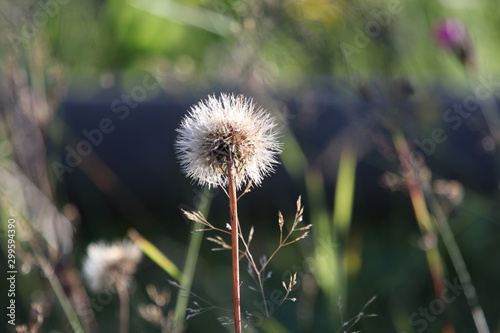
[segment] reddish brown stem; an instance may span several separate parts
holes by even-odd
[[[128,333],[129,317],[129,300],[128,291],[126,286],[124,282],[116,284],[116,288],[119,298],[120,302],[119,319],[119,333]]]
[[[233,277],[232,281],[233,287],[233,298],[234,320],[235,333],[241,333],[241,322],[240,299],[240,287],[239,264],[239,234],[238,236],[239,225],[237,209],[237,197],[234,170],[231,168],[228,173],[228,190],[230,214],[231,235],[232,257],[232,271]]]
[[[423,237],[428,237],[437,238],[435,226],[427,206],[425,196],[411,160],[409,147],[402,133],[396,132],[393,138],[399,160],[402,168],[402,172],[414,210],[417,221]],[[432,244],[425,250],[432,279],[435,294],[438,298],[442,295],[444,288],[444,265],[438,248],[436,244]],[[450,324],[449,314],[445,313],[441,316],[443,324],[443,332],[452,333],[456,332]]]

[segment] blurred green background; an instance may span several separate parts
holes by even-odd
[[[3,222],[13,215],[35,225],[37,237],[71,303],[78,309],[79,300],[98,296],[84,291],[78,277],[86,247],[91,241],[125,238],[130,227],[136,229],[182,269],[190,240],[191,223],[183,218],[179,208],[193,208],[208,197],[208,220],[222,227],[227,221],[227,198],[221,190],[204,191],[181,174],[174,153],[175,130],[188,108],[209,94],[224,92],[243,93],[274,114],[280,123],[284,152],[275,174],[240,200],[240,218],[245,235],[254,224],[254,257],[271,254],[279,238],[278,209],[291,224],[298,195],[302,195],[305,208],[304,224],[314,224],[311,236],[280,251],[269,268],[273,273],[264,288],[269,296],[293,271],[298,275],[297,302],[286,302],[266,324],[246,328],[250,332],[343,332],[342,323],[363,313],[378,316],[361,319],[349,332],[477,332],[464,292],[458,291],[455,299],[441,309],[433,273],[438,269],[425,258],[430,248],[438,249],[446,288],[457,282],[457,270],[439,231],[422,232],[415,211],[397,144],[399,135],[405,137],[412,155],[424,158],[415,169],[434,218],[433,203],[444,212],[471,277],[490,332],[499,332],[500,260],[499,166],[496,94],[500,91],[500,8],[497,0],[461,1],[340,1],[316,0],[216,1],[130,0],[87,1],[67,0],[25,1],[3,0],[0,6],[1,159],[2,179],[0,211]],[[33,260],[33,239],[19,231],[18,322],[27,324],[30,304],[40,301],[45,313],[40,332],[66,332],[67,320],[49,284]],[[211,251],[213,243],[202,241],[192,292],[214,304],[230,308],[230,253]],[[160,332],[160,327],[147,321],[139,313],[140,304],[149,303],[146,286],[150,283],[173,292],[171,302],[163,307],[164,314],[175,309],[178,290],[167,282],[171,277],[148,258],[142,261],[131,291],[131,332]],[[461,22],[468,31],[468,64],[455,55],[457,50],[438,47],[435,34],[436,24],[447,17]],[[61,170],[69,151],[85,139],[83,131],[98,128],[102,118],[109,118],[117,129],[106,135],[77,166]],[[93,332],[117,332],[117,297],[94,313],[86,328]],[[215,309],[187,320],[186,332],[231,331],[231,326],[221,326],[216,318],[228,315]],[[74,236],[34,200],[25,182],[33,184],[75,226]],[[243,308],[251,313],[261,311],[259,296],[246,287],[252,283],[242,263]],[[444,115],[475,96],[478,107],[466,116],[455,112],[453,121]],[[6,262],[5,225],[2,221],[2,262]],[[489,93],[487,99],[476,98],[479,87]],[[8,304],[3,286],[0,305]],[[49,215],[44,223],[36,225],[43,215]],[[443,130],[436,140],[434,130]],[[375,301],[362,308],[375,295]]]

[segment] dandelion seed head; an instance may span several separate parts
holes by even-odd
[[[123,241],[110,244],[106,244],[102,242],[90,244],[87,249],[87,255],[84,260],[82,269],[84,278],[91,289],[97,292],[112,288],[118,284],[128,285],[130,278],[135,272],[142,255],[141,251],[133,242]]]
[[[231,167],[235,172],[235,180],[238,190],[249,181],[256,185],[260,185],[264,176],[273,172],[274,166],[278,163],[277,156],[281,151],[281,145],[277,139],[277,124],[273,118],[261,108],[257,108],[252,99],[234,95],[221,94],[218,99],[213,95],[193,106],[183,120],[177,130],[178,137],[175,145],[183,172],[189,177],[195,180],[201,185],[212,187],[227,185],[227,174]]]

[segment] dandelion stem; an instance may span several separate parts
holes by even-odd
[[[116,283],[116,289],[119,297],[120,305],[119,316],[120,328],[119,333],[128,333],[129,315],[129,298],[127,288],[124,283]]]
[[[239,225],[237,207],[237,197],[235,179],[235,172],[234,167],[230,166],[228,173],[228,183],[229,205],[230,213],[231,235],[232,257],[232,268],[233,278],[232,282],[233,286],[233,299],[234,319],[235,333],[241,333],[241,322],[240,299],[240,287],[239,264]]]

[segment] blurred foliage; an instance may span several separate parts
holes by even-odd
[[[147,63],[162,61],[176,79],[193,84],[211,80],[231,80],[241,84],[259,78],[271,86],[295,87],[303,80],[315,75],[359,75],[367,77],[383,73],[395,76],[406,75],[425,83],[444,77],[458,78],[460,74],[459,65],[435,48],[432,31],[436,21],[445,17],[457,18],[467,26],[474,41],[478,61],[485,72],[500,70],[495,54],[500,51],[495,32],[499,21],[495,1],[466,2],[432,1],[321,1],[300,0],[292,1],[178,1],[168,0],[128,1],[111,0],[107,1],[64,2],[46,27],[39,32],[48,35],[52,57],[74,72],[141,69]],[[28,22],[38,8],[38,3],[23,19]],[[342,49],[349,50],[348,45],[354,49],[346,56]]]
[[[408,195],[379,187],[378,177],[387,170],[397,176],[399,168],[386,127],[397,125],[410,139],[428,137],[438,125],[448,130],[449,143],[436,147],[436,153],[427,160],[433,178],[456,178],[465,186],[463,203],[449,214],[451,226],[468,266],[491,329],[498,328],[499,265],[498,148],[485,149],[488,129],[479,116],[455,132],[441,120],[453,97],[461,99],[472,91],[470,73],[451,53],[437,47],[432,33],[437,20],[452,17],[464,23],[471,37],[477,74],[500,73],[498,32],[500,27],[498,0],[385,1],[273,0],[186,0],[99,0],[86,1],[64,0],[26,1],[4,0],[0,5],[0,80],[2,88],[2,118],[0,138],[0,162],[13,160],[20,164],[21,149],[13,143],[16,132],[31,134],[31,127],[19,128],[8,118],[29,104],[32,112],[27,114],[43,136],[48,155],[54,160],[72,133],[58,104],[68,91],[71,100],[80,102],[88,118],[99,101],[107,111],[113,98],[137,85],[144,72],[152,74],[162,88],[151,92],[146,102],[165,95],[187,109],[184,101],[222,89],[247,92],[267,108],[277,110],[285,123],[283,165],[265,186],[242,200],[244,235],[252,221],[256,223],[257,254],[264,254],[274,248],[277,232],[274,215],[279,208],[290,217],[296,196],[305,195],[307,222],[322,236],[304,244],[289,246],[273,264],[269,291],[292,271],[297,271],[301,286],[296,304],[286,304],[275,315],[276,323],[268,322],[260,328],[268,331],[323,332],[339,327],[342,321],[356,315],[373,296],[378,296],[366,311],[377,314],[379,318],[365,318],[354,328],[367,332],[418,332],[418,326],[412,326],[408,318],[422,307],[428,307],[435,297],[423,243]],[[105,174],[115,193],[78,168],[62,185],[50,171],[51,184],[48,188],[31,179],[78,228],[73,252],[60,259],[45,242],[43,252],[56,269],[66,265],[78,270],[86,243],[99,238],[122,237],[130,226],[144,228],[140,232],[179,266],[183,268],[190,227],[183,221],[177,205],[182,202],[193,202],[198,194],[177,170],[170,170],[169,181],[158,181],[170,193],[148,199],[160,201],[154,214],[131,199],[116,174],[99,164],[97,174]],[[203,242],[192,290],[216,304],[230,303],[228,257],[210,251],[210,245]],[[37,278],[35,264],[24,263],[25,276],[19,277],[19,319],[26,323],[31,302],[40,299],[50,303],[41,332],[63,327],[67,322],[44,278]],[[138,273],[138,282],[132,294],[132,310],[147,301],[146,282],[165,287],[168,276],[149,260]],[[475,330],[465,297],[459,296],[447,313],[457,333]],[[347,142],[357,147],[358,169],[342,171],[350,179],[336,188],[340,152]],[[215,318],[222,314],[216,311],[190,319],[187,327],[192,331],[222,331]],[[115,328],[116,298],[95,315],[102,333]],[[227,204],[223,193],[215,193],[210,219],[225,221]],[[5,198],[10,195],[2,188],[0,215],[4,222],[11,214],[22,214]],[[154,332],[158,329],[132,312],[131,331]],[[437,241],[449,283],[454,281],[455,272],[445,248]],[[331,236],[336,206],[347,202],[342,220],[344,228]],[[414,92],[410,103],[399,103],[403,77],[408,79]],[[319,279],[314,267],[322,257],[336,267],[328,281],[328,266],[322,267]],[[426,332],[444,332],[438,319],[429,321]],[[256,307],[250,291],[243,292],[244,308]],[[82,204],[76,209],[70,204],[66,188],[76,189],[71,198]],[[118,154],[131,147],[128,142],[108,148]],[[163,156],[149,146],[151,158],[147,164]],[[336,309],[338,293],[344,296],[343,310]],[[23,246],[20,251],[24,259],[29,258],[30,246]],[[174,135],[175,124],[169,119],[170,136]],[[162,137],[170,152],[173,142]],[[137,133],[133,123],[126,134]],[[32,164],[48,165],[43,158]],[[26,142],[38,139],[26,134]],[[69,277],[64,288],[72,289]],[[75,286],[77,296],[84,292]],[[29,212],[22,219],[31,220]]]

